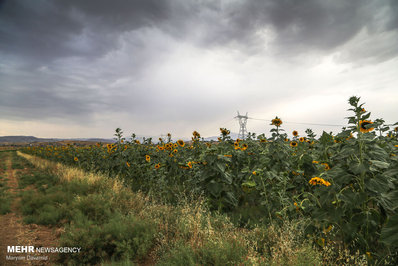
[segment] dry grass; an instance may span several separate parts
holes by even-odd
[[[83,180],[89,183],[89,184],[93,184],[106,181],[108,187],[116,193],[118,193],[125,188],[122,182],[117,178],[113,178],[111,179],[99,174],[89,173],[77,168],[66,166],[60,163],[53,162],[30,155],[17,151],[18,155],[26,159],[30,162],[36,167],[43,170],[49,171],[50,173],[59,177],[61,181],[69,182],[72,180]]]

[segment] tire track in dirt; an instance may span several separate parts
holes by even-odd
[[[28,225],[23,223],[21,216],[18,209],[18,204],[20,199],[18,194],[22,190],[18,188],[18,181],[16,175],[16,170],[12,169],[12,158],[11,153],[8,153],[6,159],[7,168],[6,173],[4,176],[7,180],[8,191],[14,196],[10,213],[4,215],[0,215],[0,265],[51,265],[55,263],[56,255],[52,254],[24,253],[7,253],[7,246],[17,246],[52,247],[58,246],[58,240],[61,230],[33,224]],[[48,260],[28,260],[28,255],[33,257],[42,256],[47,256]],[[24,258],[24,260],[7,260],[7,255]],[[31,169],[26,169],[25,167],[24,171],[30,171]]]

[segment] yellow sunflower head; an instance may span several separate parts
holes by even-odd
[[[299,140],[300,142],[304,142],[305,140],[305,138],[304,137],[300,137]]]
[[[322,165],[323,165],[325,170],[330,170],[330,166],[326,163],[322,163]]]
[[[360,120],[359,122],[359,126],[360,130],[362,133],[366,133],[371,131],[375,129],[369,125],[371,125],[374,123],[369,120]]]
[[[295,141],[291,141],[293,142],[290,142],[290,146],[293,147],[297,147],[298,145],[299,144]]]
[[[298,136],[298,131],[295,130],[292,132],[293,136]]]
[[[277,117],[271,120],[271,124],[277,126],[277,127],[281,126],[283,122],[282,121],[280,118]]]
[[[192,133],[194,138],[200,138],[200,134],[196,131],[195,131]]]
[[[146,155],[145,158],[146,161],[149,162],[150,162],[150,158],[151,159],[149,155]]]
[[[77,163],[78,159],[77,157],[76,157],[74,157],[74,161],[76,161]]]
[[[185,142],[184,141],[180,139],[180,140],[177,141],[177,144],[182,147],[186,146],[185,145]]]
[[[260,139],[260,143],[266,143],[267,141],[267,139],[262,139],[264,138]]]
[[[160,167],[160,163],[159,163],[155,165],[155,169],[159,169]]]
[[[225,128],[220,128],[221,134],[224,136],[226,136],[230,134],[230,131]]]

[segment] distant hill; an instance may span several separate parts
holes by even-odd
[[[0,144],[10,144],[31,143],[35,143],[56,142],[66,141],[70,142],[79,141],[91,142],[95,142],[110,143],[115,141],[113,139],[93,138],[79,138],[71,139],[49,138],[39,138],[32,136],[3,136],[1,137],[0,138]]]
[[[220,136],[213,136],[211,137],[207,137],[203,139],[206,141],[217,141]],[[230,133],[230,137],[233,139],[237,139],[238,138],[238,134],[236,133],[232,133],[234,132]]]
[[[64,143],[83,142],[104,143],[112,143],[116,141],[114,139],[100,138],[64,138],[66,139],[60,138],[40,138],[32,136],[0,136],[0,145],[17,144],[24,145],[22,144],[37,143],[61,142]],[[208,137],[204,138],[205,141],[217,141],[219,136]],[[152,142],[157,143],[159,136],[152,136]],[[232,139],[236,139],[239,135],[235,133],[231,133],[230,135]],[[143,141],[144,136],[137,136],[136,139]],[[128,136],[126,139],[127,141],[132,140]],[[188,141],[191,140],[183,138],[183,140]],[[174,138],[173,141],[177,141]]]
[[[42,142],[54,142],[60,140],[58,139],[53,139],[39,138],[32,136],[2,136],[4,137],[0,137],[0,143],[23,143]]]

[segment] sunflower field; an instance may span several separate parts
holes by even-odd
[[[79,167],[87,171],[104,173],[110,177],[120,178],[135,191],[142,191],[165,202],[176,204],[181,196],[204,195],[211,209],[222,212],[231,213],[244,209],[256,208],[260,210],[259,222],[284,221],[304,218],[309,219],[305,234],[314,239],[317,245],[323,246],[329,242],[338,241],[351,250],[358,250],[368,256],[369,261],[398,256],[398,122],[391,126],[385,125],[382,119],[370,120],[370,112],[365,110],[358,97],[350,97],[349,102],[352,116],[348,117],[348,125],[337,134],[323,132],[318,138],[310,128],[304,133],[293,131],[291,140],[283,129],[283,120],[278,117],[272,120],[271,136],[249,134],[245,140],[231,139],[229,129],[221,128],[218,141],[210,142],[204,141],[198,132],[194,131],[191,141],[173,140],[170,134],[164,139],[154,142],[150,139],[145,139],[142,143],[136,139],[134,134],[129,138],[124,138],[121,129],[116,130],[114,144],[99,144],[81,147],[71,145],[58,147],[54,146],[25,148],[24,152],[54,161]]]

